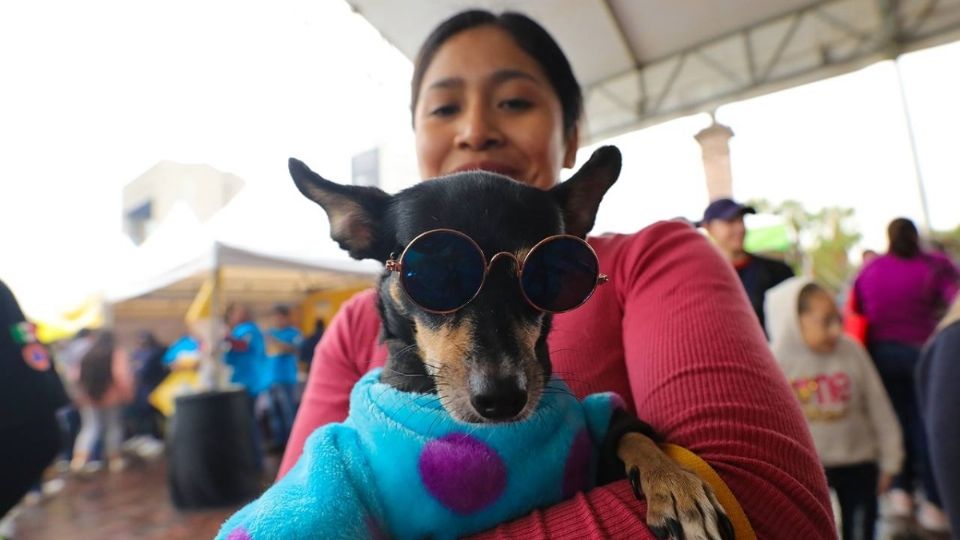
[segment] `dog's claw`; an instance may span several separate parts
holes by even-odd
[[[627,478],[636,497],[640,498],[642,492],[647,504],[646,521],[651,532],[660,540],[684,540],[688,538],[706,540],[734,540],[733,527],[710,485],[691,471],[664,456],[661,449],[640,433],[626,433],[619,443],[617,454],[624,464]]]
[[[638,500],[643,498],[641,491],[640,476],[639,471],[637,467],[632,467],[629,472],[628,475],[634,495]]]
[[[657,539],[662,540],[668,540],[670,532],[667,527],[655,526],[648,526],[651,532]]]
[[[673,540],[685,540],[685,535],[682,527],[678,521],[671,519],[668,522],[668,526],[671,532]]]
[[[685,540],[685,535],[679,522],[673,519],[666,520],[666,525],[660,526],[651,526],[650,531],[660,540]]]
[[[718,512],[717,515],[717,524],[721,536],[721,540],[735,540],[735,531],[732,523],[726,515]]]

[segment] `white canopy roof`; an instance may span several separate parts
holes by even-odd
[[[105,295],[106,300],[127,316],[165,316],[171,313],[183,314],[206,278],[218,267],[222,272],[223,294],[226,299],[269,303],[298,301],[306,291],[351,287],[371,283],[382,267],[377,262],[352,260],[330,239],[327,220],[320,208],[299,196],[294,190],[258,189],[249,185],[206,223],[201,224],[186,204],[176,203],[162,223],[144,243],[113,269]]]
[[[585,91],[589,140],[610,136],[682,115],[712,109],[724,103],[847,72],[900,53],[957,39],[960,29],[960,0],[453,0],[348,0],[355,10],[369,20],[385,37],[411,59],[428,33],[438,22],[462,9],[479,6],[494,10],[517,10],[531,15],[552,33],[568,55]]]

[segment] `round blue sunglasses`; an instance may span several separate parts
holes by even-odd
[[[585,303],[593,294],[597,286],[608,281],[608,277],[599,272],[599,262],[595,251],[581,238],[568,235],[554,235],[541,240],[520,259],[512,253],[502,252],[494,254],[489,262],[475,241],[463,233],[450,229],[435,229],[420,234],[407,245],[398,260],[391,255],[385,266],[388,271],[399,273],[401,285],[410,300],[428,312],[443,314],[455,312],[469,303],[478,295],[484,284],[491,265],[501,256],[512,258],[517,266],[521,291],[526,301],[535,308],[544,312],[559,313],[574,309]]]

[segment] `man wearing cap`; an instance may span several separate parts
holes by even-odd
[[[744,214],[755,214],[756,210],[752,207],[741,204],[729,198],[722,198],[714,201],[708,205],[701,220],[695,225],[705,228],[709,235],[721,252],[734,266],[743,284],[752,306],[762,326],[764,325],[764,299],[766,291],[794,275],[792,269],[782,262],[746,252],[744,248],[745,231]]]

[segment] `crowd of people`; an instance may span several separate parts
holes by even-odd
[[[879,492],[884,492],[892,512],[913,515],[928,529],[960,528],[960,489],[956,470],[960,449],[956,417],[960,403],[951,383],[957,380],[960,343],[960,277],[952,260],[923,251],[915,225],[904,219],[890,223],[890,249],[863,266],[852,288],[851,309],[866,322],[861,344],[843,334],[841,314],[831,293],[780,262],[744,251],[744,216],[754,210],[727,198],[710,204],[699,223],[713,242],[682,221],[658,222],[634,234],[588,237],[611,282],[580,308],[554,316],[548,342],[554,371],[563,374],[576,397],[603,391],[617,392],[629,410],[651,425],[662,438],[700,455],[735,496],[757,538],[835,539],[828,483],[838,495],[842,538],[872,538]],[[548,191],[557,184],[561,169],[575,164],[584,104],[581,89],[561,48],[538,23],[520,14],[465,11],[446,20],[429,35],[415,61],[411,100],[417,159],[424,180],[485,163],[523,183]],[[359,379],[386,360],[374,292],[357,294],[341,308],[322,339],[302,340],[285,307],[274,308],[272,326],[262,331],[247,306],[232,303],[226,311],[225,361],[232,369],[232,381],[248,391],[258,454],[264,438],[256,418],[264,411],[273,448],[284,449],[281,478],[296,464],[310,432],[346,417],[350,392]],[[0,286],[4,327],[24,328],[18,333],[0,332],[0,402],[5,410],[24,410],[18,402],[38,404],[25,413],[0,415],[0,438],[32,449],[0,444],[0,464],[23,464],[0,477],[1,515],[36,481],[60,447],[56,412],[70,401],[52,370],[49,353],[34,337],[9,292]],[[177,358],[152,339],[141,339],[143,350],[128,357],[106,330],[80,337],[64,360],[82,425],[72,455],[73,468],[83,471],[99,452],[108,459],[110,469],[120,469],[120,406],[132,403],[137,433],[157,433],[157,423],[144,417],[143,394],[159,377],[155,358]],[[653,539],[643,519],[645,503],[636,499],[628,481],[622,479],[501,526],[479,537],[573,537],[609,535]],[[313,362],[303,396],[295,390],[297,350]],[[170,350],[200,346],[188,338]]]
[[[830,486],[838,496],[842,539],[873,539],[878,512],[878,494],[886,496],[888,516],[916,519],[923,529],[940,532],[959,530],[960,516],[955,506],[948,517],[940,491],[946,490],[956,505],[960,484],[953,458],[960,457],[955,393],[946,393],[956,363],[958,338],[953,337],[960,314],[960,272],[955,262],[941,252],[922,249],[917,227],[905,217],[892,220],[887,228],[889,247],[886,253],[865,252],[862,265],[850,289],[845,314],[841,314],[833,293],[808,278],[796,277],[787,265],[744,251],[744,216],[755,210],[726,198],[710,203],[700,223],[736,270],[752,305],[771,342],[771,348],[803,410]],[[843,315],[857,324],[844,324]]]
[[[47,346],[37,339],[36,326],[26,321],[11,292],[0,281],[0,300],[4,304],[1,325],[12,332],[0,332],[3,357],[0,363],[4,398],[1,431],[8,455],[1,456],[5,464],[22,466],[0,469],[0,518],[22,498],[29,505],[57,492],[64,485],[59,473],[88,477],[105,468],[113,473],[124,470],[132,457],[151,461],[163,452],[168,420],[151,400],[151,395],[173,370],[197,371],[201,339],[188,333],[167,347],[148,329],[138,332],[130,348],[121,345],[111,329],[83,329],[72,338]],[[298,403],[298,364],[305,355],[302,335],[293,322],[288,305],[274,305],[271,322],[262,332],[245,306],[233,303],[225,312],[228,333],[223,342],[226,362],[234,368],[231,381],[247,389],[257,435],[255,448],[260,449],[263,425],[268,434],[272,452],[281,451],[286,444]],[[24,448],[8,440],[29,445],[37,463],[23,463]],[[323,321],[319,320],[309,340],[314,347],[323,332]],[[0,523],[0,538],[11,536],[4,530],[10,527],[9,519]],[[19,430],[36,432],[30,437],[14,436]]]

